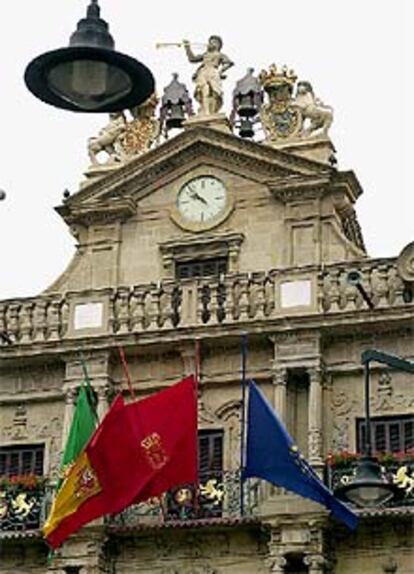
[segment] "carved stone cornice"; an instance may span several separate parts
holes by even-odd
[[[102,203],[94,202],[89,204],[73,205],[67,203],[57,207],[56,210],[62,217],[68,225],[79,224],[87,226],[91,224],[102,223],[111,223],[115,221],[125,221],[136,213],[136,202],[130,197],[114,198],[109,202]]]
[[[299,200],[312,200],[320,198],[329,191],[329,185],[330,181],[329,177],[315,177],[305,179],[302,177],[292,177],[288,178],[284,178],[283,181],[279,181],[275,180],[266,182],[274,197],[285,204],[298,201]]]
[[[297,174],[291,174],[290,176],[267,181],[266,183],[270,189],[274,197],[285,203],[293,202],[299,200],[311,200],[320,198],[329,192],[336,195],[343,200],[338,199],[341,205],[346,204],[351,206],[362,193],[362,189],[356,176],[353,171],[340,172],[334,171],[310,175],[305,178],[301,175]]]

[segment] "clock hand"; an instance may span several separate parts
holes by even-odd
[[[194,198],[195,198],[202,202],[206,205],[208,205],[208,202],[201,196],[196,192],[194,194]]]
[[[195,199],[200,201],[206,205],[209,203],[203,197],[199,195],[197,191],[195,190],[190,186],[189,185],[190,197],[193,199]]]

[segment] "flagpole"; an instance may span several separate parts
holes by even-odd
[[[241,411],[241,423],[240,456],[240,508],[241,516],[243,516],[245,511],[244,496],[243,473],[245,465],[245,427],[246,405],[246,368],[247,346],[247,334],[242,332],[241,339]]]
[[[129,392],[133,400],[135,401],[136,399],[135,393],[133,389],[132,382],[130,376],[127,362],[125,354],[123,348],[120,346],[118,347],[120,356],[124,371],[125,376],[127,380]]]
[[[80,355],[80,361],[84,377],[84,380],[86,384],[86,387],[89,393],[89,398],[96,421],[99,422],[99,419],[97,411],[96,396],[94,393],[94,390],[91,383],[87,369],[86,362],[84,357],[82,353]]]
[[[194,350],[195,356],[194,355],[195,360],[194,363],[195,387],[194,391],[195,393],[196,411],[198,414],[198,407],[199,387],[200,383],[201,361],[201,355],[200,340],[196,337]],[[197,480],[195,484],[195,511],[197,515],[199,511],[199,503],[200,483],[200,479],[198,471],[197,474]],[[197,463],[199,466],[199,450],[198,435],[197,440],[196,446],[197,452]],[[198,426],[198,420],[197,423]]]

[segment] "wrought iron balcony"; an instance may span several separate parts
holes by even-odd
[[[383,478],[385,480],[396,485],[399,489],[399,496],[384,505],[384,509],[399,506],[414,506],[414,460],[413,456],[402,457],[397,457],[391,454],[386,454],[379,457]],[[328,463],[326,470],[326,479],[328,487],[334,491],[338,488],[348,484],[354,479],[358,462],[357,455],[350,455],[348,460],[339,460],[336,464]]]
[[[39,529],[44,519],[47,501],[49,497],[47,494],[47,487],[44,479],[38,477],[26,476],[20,477],[0,478],[0,535],[7,533],[16,532],[23,533]]]
[[[136,526],[147,523],[153,520],[158,520],[164,522],[231,519],[241,518],[240,471],[223,471],[210,474],[200,478],[200,485],[190,484],[182,485],[168,492],[161,500],[157,499],[148,502],[130,506],[126,510],[110,519],[109,524],[117,526]],[[244,484],[244,497],[245,503],[244,516],[254,516],[259,500],[259,483],[251,480]]]

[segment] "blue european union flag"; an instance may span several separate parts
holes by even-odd
[[[249,398],[247,426],[246,464],[243,473],[243,478],[254,477],[260,478],[324,505],[340,520],[350,528],[355,529],[358,523],[358,517],[347,506],[337,499],[323,483],[312,468],[299,452],[292,439],[267,400],[252,380],[249,384]]]

